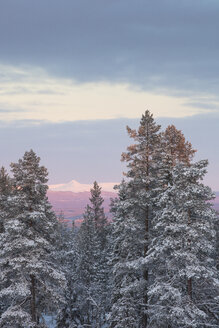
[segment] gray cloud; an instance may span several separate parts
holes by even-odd
[[[7,113],[5,114],[10,113],[16,113],[20,112],[18,113],[22,112],[26,112],[26,110],[22,109],[16,109],[18,108],[14,109],[8,108],[9,109],[1,108],[0,109],[0,113]]]
[[[203,101],[203,99],[201,103],[201,101],[199,102],[187,102],[183,104],[183,105],[187,107],[187,106],[195,108],[206,109],[212,111],[216,111],[216,112],[218,111],[219,113],[219,105],[218,103],[210,102],[212,101],[207,102],[209,101]]]
[[[187,94],[203,92],[217,95],[219,82],[219,46],[218,41],[219,19],[219,2],[214,0],[204,1],[200,0],[190,1],[161,0],[151,1],[139,0],[135,1],[129,0],[79,0],[40,0],[36,1],[22,0],[7,0],[0,3],[0,41],[1,47],[0,62],[17,65],[36,65],[44,68],[52,74],[64,76],[75,79],[79,82],[108,80],[109,81],[125,81],[145,89],[160,90],[179,94]]]
[[[17,86],[13,88],[15,89],[11,91],[8,90],[4,91],[0,91],[0,95],[18,95],[22,94],[29,95],[63,95],[66,93],[62,92],[58,92],[53,90],[48,89],[36,90],[30,90],[32,89],[28,88],[29,87],[23,88]]]

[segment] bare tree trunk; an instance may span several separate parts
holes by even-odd
[[[187,282],[187,291],[190,299],[192,300],[192,278],[189,278]]]
[[[148,242],[149,224],[149,209],[148,205],[146,209],[145,224],[145,240],[144,253],[144,257],[148,256],[147,255],[148,249]],[[148,297],[148,293],[147,295],[148,289],[148,287],[146,287],[144,295],[144,299],[145,311],[147,311]],[[148,319],[147,317],[147,313],[144,313],[143,316],[143,328],[146,328],[147,326]],[[144,280],[145,280],[148,285],[148,271],[146,268],[143,273]]]
[[[149,228],[149,206],[146,207],[145,222],[145,240],[144,253],[144,257],[146,257],[148,252],[148,246]],[[144,303],[145,309],[144,307],[145,312],[147,311],[148,305],[148,269],[146,268],[143,273],[143,276],[145,281],[147,285],[144,292]],[[149,148],[147,145],[146,158],[146,175],[148,178],[149,174]],[[148,324],[148,317],[147,313],[145,313],[143,315],[143,327],[141,328],[146,328]],[[148,125],[147,127],[147,141],[149,136],[148,133]],[[147,184],[146,186],[146,191],[150,190],[149,189],[149,187]]]
[[[31,280],[31,285],[30,289],[31,293],[31,317],[33,322],[37,322],[36,309],[36,285],[35,276],[33,275],[30,276]]]

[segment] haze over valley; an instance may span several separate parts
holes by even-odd
[[[73,219],[77,224],[81,223],[84,211],[87,204],[89,204],[90,190],[93,186],[92,184],[82,184],[76,180],[72,180],[68,183],[55,185],[50,185],[47,194],[49,200],[57,216],[63,215],[65,221],[70,223]],[[102,187],[102,196],[104,200],[103,204],[105,212],[108,217],[112,217],[109,211],[109,206],[112,198],[118,197],[117,196],[116,190],[113,189],[114,184],[115,185],[119,183],[99,183],[100,187]],[[219,211],[219,192],[216,192],[216,198],[212,202],[215,209]]]

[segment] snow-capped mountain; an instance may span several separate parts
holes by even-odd
[[[49,190],[54,191],[63,191],[80,192],[90,191],[90,190],[93,186],[93,184],[82,184],[76,181],[77,180],[73,180],[67,183],[63,184],[61,184],[49,185]],[[112,182],[100,183],[98,182],[99,185],[102,189],[102,191],[114,192],[116,191],[112,188],[117,184],[120,184],[117,182]]]

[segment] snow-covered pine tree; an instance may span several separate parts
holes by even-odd
[[[11,179],[7,173],[6,169],[3,166],[0,170],[0,233],[3,232],[4,228],[4,219],[5,221],[9,210],[8,205],[8,198],[12,191],[12,184]]]
[[[122,154],[122,160],[127,161],[129,170],[126,175],[129,179],[126,185],[127,192],[126,196],[129,203],[129,216],[123,212],[124,217],[116,223],[121,225],[121,232],[123,225],[127,225],[131,215],[132,219],[132,229],[135,229],[139,248],[135,255],[133,254],[134,261],[129,260],[129,268],[133,267],[133,269],[137,268],[136,272],[141,272],[142,280],[136,274],[136,279],[141,287],[141,295],[143,295],[143,301],[139,301],[142,307],[141,315],[142,319],[139,327],[147,327],[147,300],[148,302],[147,292],[148,284],[152,283],[153,278],[147,265],[145,260],[147,256],[149,242],[153,235],[153,217],[155,216],[157,208],[157,202],[160,196],[171,181],[171,173],[172,169],[176,164],[181,162],[188,166],[195,152],[190,143],[186,141],[184,136],[181,131],[172,126],[168,127],[165,132],[160,133],[160,126],[155,123],[153,116],[148,110],[142,117],[138,131],[127,128],[129,135],[136,143],[128,147],[128,152]],[[124,241],[130,237],[124,232],[121,237]],[[123,202],[119,199],[116,206],[123,206]],[[132,244],[128,244],[130,254],[132,254]]]
[[[148,267],[144,260],[147,256],[150,233],[154,213],[155,201],[157,194],[161,165],[160,165],[162,153],[160,126],[156,124],[152,114],[147,110],[140,121],[140,125],[137,131],[127,127],[127,130],[130,137],[134,139],[135,143],[127,148],[127,153],[122,153],[122,160],[127,162],[128,171],[126,174],[129,179],[129,190],[131,187],[132,191],[129,195],[132,199],[133,207],[133,215],[135,218],[135,223],[139,228],[141,232],[139,239],[139,249],[140,257],[138,254],[138,271],[142,273],[142,279],[141,283],[143,299],[139,301],[142,306],[142,310],[141,315],[142,319],[141,326],[143,328],[147,327],[147,309],[148,297],[147,293],[149,274]],[[137,261],[134,264],[136,268]],[[129,245],[131,250],[132,245]]]
[[[104,210],[103,204],[104,200],[102,196],[101,195],[101,188],[95,180],[93,186],[94,187],[90,189],[91,197],[89,198],[90,202],[90,210],[93,216],[94,221],[95,225],[95,229],[97,233],[98,234],[103,248],[105,247],[106,240],[107,226],[107,219],[105,215]]]
[[[108,240],[109,228],[103,206],[104,200],[101,194],[101,188],[95,180],[93,186],[90,191],[91,195],[90,200],[90,213],[93,217],[95,228],[95,232],[94,239],[95,243],[96,251],[94,255],[95,262],[94,263],[95,278],[96,302],[96,314],[97,320],[95,328],[101,327],[106,320],[106,311],[108,304],[107,294],[108,272]]]
[[[80,289],[78,285],[78,271],[77,273],[78,265],[78,257],[79,253],[77,239],[77,234],[73,220],[72,229],[71,229],[63,224],[63,219],[61,216],[60,233],[60,246],[59,257],[61,261],[62,270],[64,270],[66,279],[66,287],[64,296],[65,298],[65,302],[59,312],[56,320],[57,324],[57,328],[78,328],[80,325],[80,320],[81,316],[80,314],[79,307],[77,307],[78,301],[78,296],[80,299]]]
[[[0,172],[0,193],[5,195],[9,195],[12,189],[12,183],[11,179],[8,174],[5,168],[3,167],[1,167]]]
[[[4,167],[3,166],[0,170],[0,249],[2,249],[4,242],[3,233],[5,229],[5,223],[7,220],[9,216],[10,209],[8,199],[10,197],[12,190],[12,185],[11,180]],[[4,310],[7,306],[6,302],[4,299],[0,299],[0,318]],[[1,264],[0,266],[0,292],[4,287],[4,280],[2,275]]]
[[[216,270],[212,255],[214,250],[215,236],[214,225],[216,218],[216,214],[209,201],[213,196],[212,191],[200,182],[206,172],[207,161],[201,161],[187,166],[180,164],[176,165],[172,172],[172,183],[166,190],[161,197],[159,203],[160,210],[156,215],[154,222],[154,237],[151,243],[147,257],[148,264],[151,265],[153,277],[153,284],[149,286],[149,305],[150,319],[148,327],[153,328],[158,327],[165,328],[218,327],[219,317],[218,299],[219,291],[219,282],[216,276]]]
[[[0,319],[0,327],[15,328],[46,327],[43,323],[43,315],[47,312],[59,306],[62,301],[61,290],[64,287],[65,279],[56,262],[55,258],[57,234],[57,220],[46,197],[47,187],[47,171],[45,167],[39,165],[41,159],[31,150],[24,154],[23,158],[16,163],[11,164],[13,175],[13,193],[8,200],[10,208],[9,216],[4,225],[4,231],[1,236],[2,242],[2,247],[0,250],[0,260],[1,271],[4,287],[0,293],[0,297],[5,300],[7,306]]]
[[[140,302],[142,291],[139,283],[141,280],[141,272],[133,266],[129,266],[130,262],[132,262],[141,255],[141,251],[139,254],[139,245],[138,241],[141,233],[141,226],[137,226],[133,211],[133,204],[129,192],[128,184],[123,181],[118,187],[118,198],[112,200],[111,207],[111,211],[113,215],[113,219],[111,237],[111,248],[110,265],[111,269],[110,274],[111,300],[111,308],[108,320],[110,328],[129,328],[140,327],[140,314],[141,306]]]
[[[215,223],[216,239],[216,246],[215,257],[216,265],[218,272],[218,276],[219,274],[219,212],[216,213],[218,214],[217,221]]]
[[[78,247],[79,251],[78,274],[79,281],[78,285],[81,289],[81,296],[78,300],[79,310],[81,313],[81,324],[88,325],[96,328],[101,327],[105,320],[106,294],[107,270],[107,260],[106,256],[107,238],[107,222],[102,205],[104,200],[101,196],[101,189],[95,181],[94,186],[91,191],[90,205],[87,205],[84,215],[84,220],[78,233]]]
[[[87,205],[85,210],[83,223],[81,225],[78,235],[79,256],[78,271],[79,282],[78,284],[80,287],[81,293],[80,291],[81,296],[78,300],[79,302],[79,307],[81,315],[81,322],[84,326],[86,324],[92,326],[93,328],[95,320],[94,315],[96,305],[95,294],[95,264],[95,259],[97,248],[96,240],[97,242],[96,234],[94,218],[93,217],[90,206]]]

